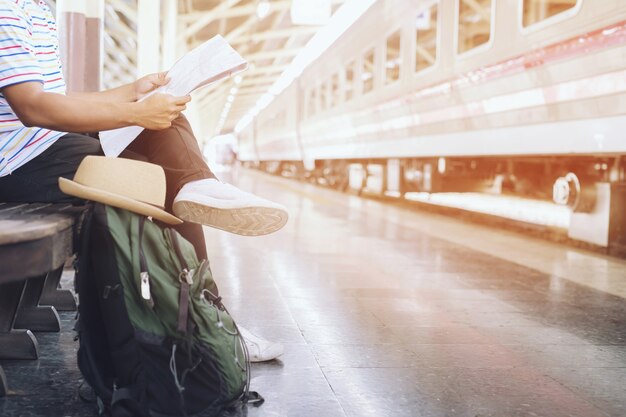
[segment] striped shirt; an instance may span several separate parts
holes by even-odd
[[[46,92],[65,94],[65,83],[63,78],[55,19],[50,9],[43,0],[0,0],[0,177],[7,175],[42,153],[65,133],[34,127],[25,127],[11,108],[1,91],[5,87],[26,82],[41,82]]]

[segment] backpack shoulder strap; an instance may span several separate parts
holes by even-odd
[[[190,329],[189,313],[190,299],[190,293],[193,282],[192,278],[193,274],[190,270],[181,249],[179,237],[177,232],[170,228],[168,228],[166,233],[169,233],[173,248],[181,266],[181,271],[179,276],[180,286],[178,323],[177,330],[186,335]]]
[[[108,215],[115,212],[101,204],[94,204],[94,220],[91,225],[91,234],[90,239],[98,248],[90,248],[88,255],[92,266],[91,271],[94,276],[88,277],[93,280],[97,289],[99,307],[111,357],[115,376],[115,385],[112,392],[123,388],[133,387],[133,392],[137,392],[136,403],[144,402],[143,395],[145,388],[140,349],[134,337],[134,329],[129,317],[125,302],[124,293],[119,273],[114,241],[109,228]]]

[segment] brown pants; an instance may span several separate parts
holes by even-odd
[[[40,155],[8,176],[0,177],[0,202],[59,203],[65,202],[81,203],[80,200],[62,193],[58,186],[58,178],[63,177],[72,179],[82,159],[89,155],[103,155],[98,139],[85,135],[71,133],[62,137]],[[171,211],[173,199],[184,184],[195,180],[215,177],[203,159],[198,143],[186,118],[182,116],[175,120],[171,128],[160,131],[144,131],[123,153],[121,157],[146,161],[163,166],[167,181],[166,210]],[[186,223],[175,227],[186,239],[193,243],[200,259],[207,259],[205,243],[202,227],[196,224]]]
[[[146,130],[140,134],[138,138],[130,144],[126,152],[120,156],[136,159],[136,155],[143,157],[149,162],[159,165],[164,169],[167,180],[166,210],[171,211],[171,206],[176,195],[182,186],[187,183],[198,179],[215,178],[204,160],[196,138],[186,117],[182,116],[174,121],[171,128],[160,131],[152,131]]]

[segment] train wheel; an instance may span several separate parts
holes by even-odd
[[[591,212],[595,206],[596,200],[596,189],[592,181],[583,181],[574,173],[571,172],[566,175],[557,179],[553,187],[553,201],[557,204],[570,207],[575,212]]]

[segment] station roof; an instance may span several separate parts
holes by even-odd
[[[233,130],[235,125],[269,89],[298,53],[322,26],[316,25],[296,25],[292,23],[291,14],[292,0],[178,0],[177,33],[181,51],[188,50],[218,34],[224,36],[235,49],[249,62],[249,69],[239,77],[205,88],[196,97],[202,117],[202,132],[205,136]],[[137,0],[106,0],[105,21],[105,57],[104,88],[111,88],[134,80],[136,75],[137,27]],[[347,0],[331,0],[332,13]]]

